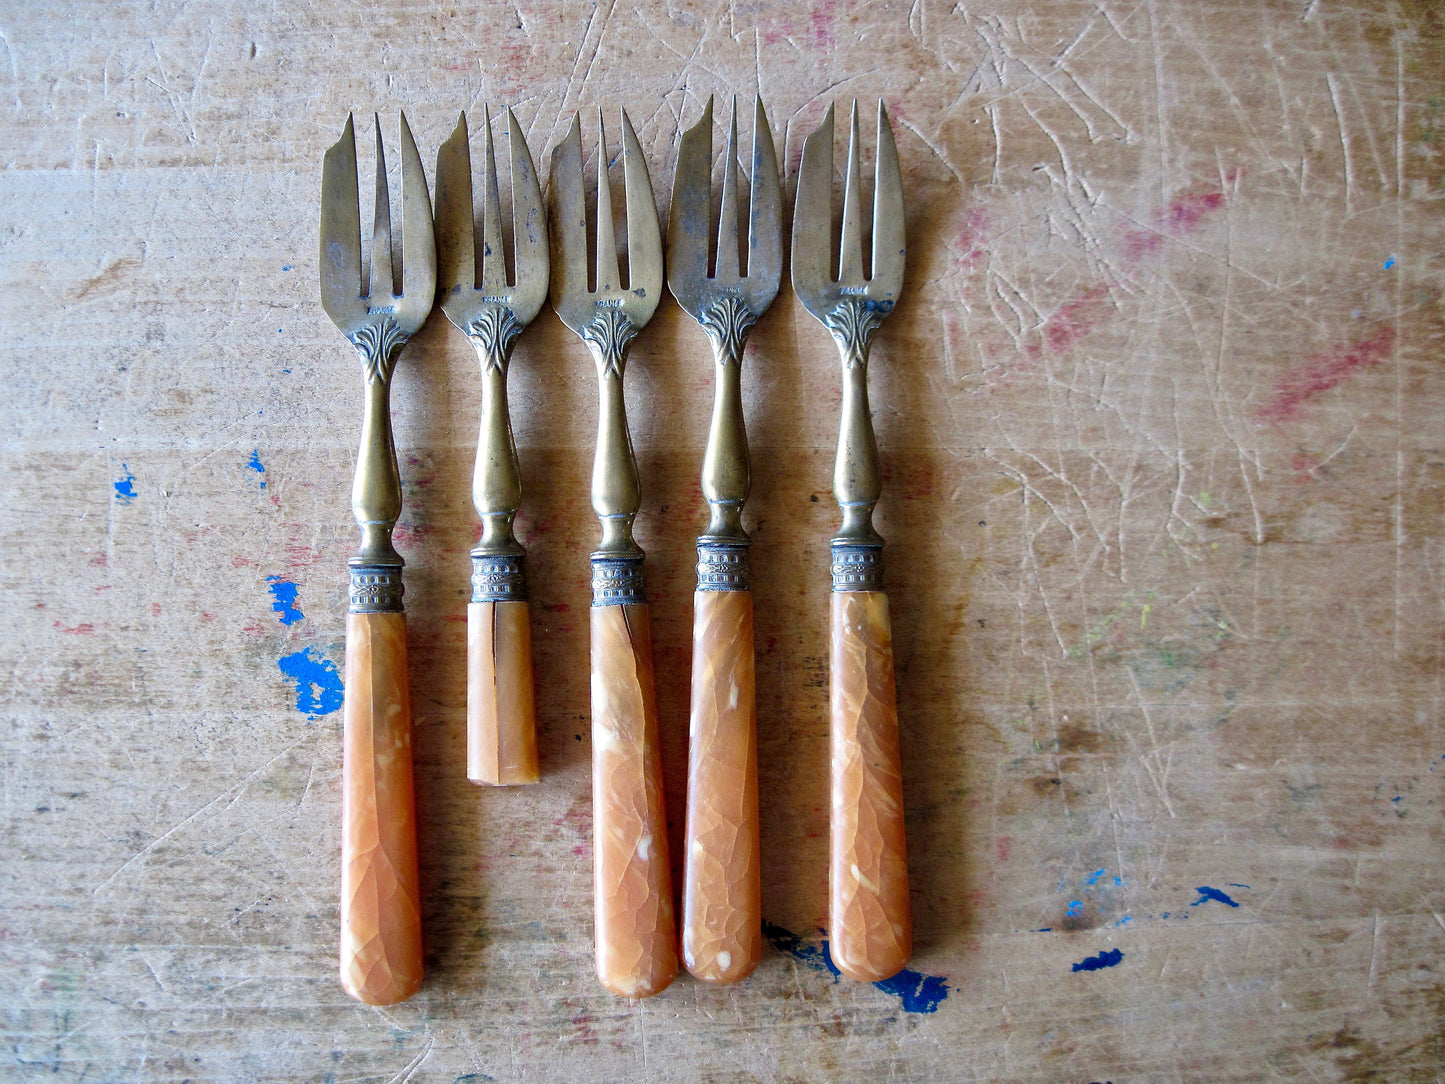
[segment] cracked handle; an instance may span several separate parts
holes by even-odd
[[[753,605],[750,591],[695,591],[692,688],[683,901],[682,956],[689,973],[705,982],[734,983],[752,972],[761,957],[761,908]]]
[[[467,775],[473,783],[492,785],[531,784],[539,780],[529,608],[526,600],[471,602],[468,606],[468,680]]]
[[[912,941],[894,669],[887,597],[882,591],[834,591],[831,595],[831,721],[830,944],[833,961],[848,977],[872,982],[887,979],[903,968],[911,953]]]
[[[676,937],[664,806],[649,611],[645,602],[591,606],[591,665],[596,963],[600,981],[611,992],[634,999],[649,996],[669,986],[677,971]]]
[[[423,968],[405,616],[400,612],[347,614],[343,722],[343,781],[340,975],[343,986],[351,996],[372,1005],[394,1004],[411,996],[420,986]]]

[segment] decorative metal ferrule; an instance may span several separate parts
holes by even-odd
[[[514,534],[513,523],[522,499],[520,470],[508,408],[506,381],[513,344],[524,327],[509,308],[499,303],[484,308],[464,329],[476,349],[482,373],[482,398],[480,427],[472,490],[473,503],[482,524],[482,537],[472,556],[514,557],[523,551]]]
[[[832,487],[843,514],[843,524],[833,541],[835,546],[881,547],[883,541],[871,524],[872,511],[881,493],[881,476],[867,393],[867,363],[872,336],[892,305],[856,297],[845,297],[829,311],[824,322],[832,334],[839,351],[842,366],[843,396],[839,435]]]
[[[697,548],[697,591],[750,591],[750,566],[748,544],[727,543],[705,538],[699,540]]]
[[[883,591],[883,558],[881,545],[867,546],[841,544],[835,541],[832,547],[832,562],[831,566],[832,592]]]
[[[599,407],[596,449],[591,484],[591,501],[603,531],[594,559],[605,557],[641,560],[642,552],[632,537],[632,523],[640,507],[640,489],[637,468],[629,432],[622,383],[629,348],[638,333],[631,320],[617,308],[599,304],[593,319],[580,332],[596,363],[599,380]]]
[[[642,556],[628,557],[619,557],[609,554],[595,553],[591,555],[592,569],[592,607],[646,603]]]
[[[392,531],[402,509],[400,477],[392,432],[389,405],[390,384],[397,356],[407,340],[394,317],[388,316],[362,327],[349,336],[362,362],[365,402],[357,464],[352,487],[352,511],[361,532],[360,546],[351,561],[351,612],[391,612],[402,610],[401,570],[404,563],[392,544]]]
[[[481,553],[475,550],[471,553],[473,570],[471,577],[472,592],[470,601],[474,603],[524,601],[528,598],[524,573],[524,554],[497,554]]]
[[[350,579],[349,602],[348,611],[354,613],[386,613],[403,611],[403,587],[401,566],[369,566],[359,565],[353,562],[349,568]]]

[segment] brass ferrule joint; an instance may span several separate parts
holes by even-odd
[[[402,495],[389,411],[390,381],[396,358],[406,341],[392,320],[375,327],[364,328],[351,338],[362,362],[365,401],[359,451],[352,489],[352,511],[362,535],[358,551],[350,560],[350,612],[398,612],[403,610],[401,572],[405,563],[392,544],[392,531],[402,509]]]

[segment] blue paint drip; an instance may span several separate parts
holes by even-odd
[[[1391,256],[1384,261],[1384,269],[1388,270],[1394,267],[1397,261],[1395,257]]]
[[[1196,907],[1211,900],[1223,903],[1232,908],[1237,908],[1241,906],[1228,895],[1220,890],[1207,886],[1200,886],[1195,889],[1200,895],[1198,900],[1190,905]]]
[[[1131,916],[1126,915],[1114,923],[1114,927],[1121,927],[1133,920]]]
[[[116,499],[124,504],[130,504],[138,495],[134,487],[135,477],[129,470],[126,464],[122,462],[122,469],[124,473],[120,480],[114,483]]]
[[[949,988],[945,979],[938,976],[927,976],[909,969],[905,969],[891,978],[873,983],[878,989],[900,997],[904,1011],[915,1013],[936,1013],[942,1001],[946,999]]]
[[[914,1013],[935,1013],[950,989],[946,977],[925,975],[910,969],[905,969],[891,978],[873,983],[878,989],[900,998],[904,1011]],[[829,972],[836,980],[842,973],[832,960],[826,938],[818,945],[810,944],[789,930],[764,921],[763,933],[773,947],[816,970]]]
[[[1087,877],[1084,883],[1086,887],[1093,887],[1104,875],[1107,868],[1100,868],[1092,874]]]
[[[295,681],[297,692],[296,710],[310,716],[324,716],[341,708],[344,697],[344,689],[340,674],[335,664],[309,646],[303,650],[278,659],[278,666],[283,674]]]
[[[1083,910],[1083,903],[1079,900],[1070,900],[1066,913],[1067,916],[1075,916],[1081,914]]]
[[[273,596],[272,610],[279,614],[281,624],[290,626],[304,619],[304,613],[295,605],[298,594],[297,585],[278,576],[267,576],[270,591]]]
[[[1072,972],[1088,972],[1116,966],[1122,961],[1124,955],[1120,949],[1110,949],[1072,965]]]
[[[260,488],[264,490],[266,487],[266,482],[264,477],[265,468],[259,457],[259,449],[255,449],[252,453],[247,465],[249,469],[263,475],[263,477],[260,483]]]

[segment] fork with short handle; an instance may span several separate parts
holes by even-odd
[[[477,246],[466,113],[437,154],[437,233],[440,305],[450,321],[466,334],[476,348],[482,372],[481,424],[471,493],[482,524],[481,540],[472,551],[471,599],[468,606],[467,775],[475,783],[497,785],[536,783],[539,779],[529,612],[523,569],[525,551],[515,537],[512,525],[522,497],[518,459],[508,410],[506,380],[514,341],[545,301],[548,282],[548,246],[540,186],[527,145],[512,111],[508,109],[512,219],[512,262],[508,267],[490,112],[484,112],[484,162],[480,280],[477,274]]]
[[[760,961],[762,934],[753,615],[748,556],[749,539],[740,518],[751,480],[741,393],[741,363],[749,330],[778,294],[782,264],[781,199],[776,156],[761,98],[755,100],[746,240],[746,271],[740,265],[737,107],[734,99],[723,167],[715,257],[710,273],[713,114],[711,98],[700,121],[681,137],[668,224],[668,283],[679,304],[707,331],[714,357],[715,394],[701,482],[711,517],[698,542],[697,587],[695,593],[688,782],[684,855],[682,959],[689,972],[705,982],[730,983],[748,976]]]
[[[621,117],[628,268],[627,286],[622,286],[612,214],[605,133],[599,117],[595,259],[589,283],[586,204],[580,124],[575,116],[567,137],[552,151],[548,211],[553,239],[551,299],[562,321],[583,339],[594,359],[599,379],[598,435],[591,485],[592,505],[601,523],[602,537],[591,557],[593,598],[590,612],[596,961],[600,982],[614,994],[643,998],[664,989],[676,975],[677,958],[661,769],[649,611],[643,586],[643,552],[632,537],[632,524],[641,504],[638,476],[626,416],[622,382],[630,345],[661,299],[663,272],[660,230],[649,175],[635,134],[624,110]]]
[[[831,774],[829,922],[831,957],[841,971],[854,979],[877,981],[895,975],[910,957],[912,940],[894,668],[888,605],[882,582],[882,540],[870,521],[882,489],[867,394],[867,366],[872,335],[897,302],[903,279],[905,248],[901,173],[891,129],[881,100],[879,104],[871,246],[871,271],[863,267],[858,108],[853,104],[837,272],[832,259],[833,108],[805,142],[797,179],[791,265],[792,285],[808,311],[830,330],[842,361],[843,401],[833,487],[843,515],[842,527],[831,543],[830,754]]]
[[[378,117],[375,210],[368,280],[363,278],[357,169],[353,122],[349,115],[341,139],[326,152],[323,169],[320,238],[320,278],[323,307],[361,358],[365,401],[360,447],[352,491],[352,510],[362,533],[359,551],[351,558],[345,658],[340,969],[342,986],[354,997],[369,1004],[392,1004],[411,996],[421,984],[423,969],[405,619],[402,602],[402,559],[393,547],[391,534],[403,504],[390,418],[390,382],[399,351],[426,320],[434,302],[436,256],[431,207],[423,167],[404,115],[400,120],[402,192],[401,263],[395,264],[383,147]]]

